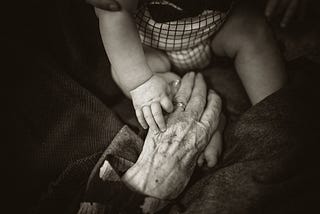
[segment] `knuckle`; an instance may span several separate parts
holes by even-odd
[[[155,115],[154,118],[157,122],[157,123],[161,122],[159,123],[163,123],[163,121],[164,121],[162,116],[160,115]]]
[[[206,101],[206,97],[202,95],[196,95],[193,99],[193,100],[195,103],[199,103],[200,105],[204,105]]]
[[[185,93],[181,92],[183,93],[179,93],[181,94],[175,96],[175,101],[178,102],[183,102],[184,101]]]
[[[158,112],[154,112],[153,115],[154,117],[158,117],[158,118],[162,116],[162,113],[157,111]]]

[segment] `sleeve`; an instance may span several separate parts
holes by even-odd
[[[150,197],[141,193],[133,191],[130,189],[122,182],[121,177],[134,163],[138,158],[143,146],[143,141],[133,132],[126,126],[125,126],[114,139],[106,151],[102,155],[92,171],[88,181],[83,200],[80,204],[79,213],[84,214],[94,213],[98,210],[110,213],[154,213],[168,204],[168,201],[161,200],[156,198]]]

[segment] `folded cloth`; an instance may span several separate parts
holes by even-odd
[[[170,202],[147,196],[141,193],[135,192],[130,189],[121,181],[121,177],[134,163],[138,158],[143,146],[143,141],[132,131],[125,125],[119,132],[109,146],[105,151],[95,166],[89,178],[84,196],[84,200],[80,205],[79,213],[83,214],[114,213],[153,213],[166,206]]]

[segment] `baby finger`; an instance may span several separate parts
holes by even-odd
[[[146,129],[148,128],[148,125],[145,120],[143,113],[141,109],[138,109],[134,112],[136,112],[136,116],[138,120],[138,121],[143,128]]]
[[[144,118],[149,126],[150,129],[156,133],[160,132],[159,131],[159,128],[158,128],[153,116],[151,110],[150,106],[144,106],[142,109],[144,117]]]
[[[163,116],[161,107],[159,102],[155,102],[151,104],[151,110],[155,121],[162,132],[164,132],[166,129],[165,121]]]

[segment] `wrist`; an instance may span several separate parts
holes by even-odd
[[[136,81],[136,82],[135,86],[129,91],[132,91],[136,89],[150,80],[154,75],[155,74],[151,73],[147,76],[142,77],[144,78],[139,79],[139,81]]]
[[[149,68],[140,68],[142,67],[136,68],[131,68],[121,68],[121,70],[126,71],[130,71],[128,72],[119,72],[115,71],[120,69],[116,69],[113,71],[118,78],[122,89],[128,92],[128,93],[142,85],[153,77],[153,74]]]

